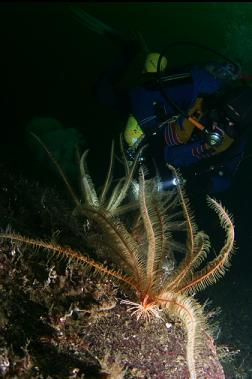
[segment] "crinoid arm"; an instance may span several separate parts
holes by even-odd
[[[220,220],[221,225],[226,233],[226,239],[224,245],[220,251],[216,258],[211,261],[201,270],[193,274],[192,278],[186,282],[182,283],[177,288],[177,292],[191,292],[189,293],[196,292],[203,289],[207,286],[213,284],[220,278],[223,276],[230,265],[230,260],[231,256],[234,251],[234,236],[235,238],[234,229],[234,225],[232,219],[232,217],[223,206],[214,199],[208,196],[207,200],[209,205],[217,214]]]
[[[106,244],[111,247],[111,251],[116,252],[117,257],[121,258],[122,262],[127,265],[128,271],[132,276],[136,282],[142,283],[144,279],[145,275],[144,270],[144,264],[142,256],[141,251],[136,243],[124,225],[119,219],[112,216],[108,211],[101,208],[85,207],[83,211],[87,218],[95,222],[101,232]]]
[[[201,349],[204,342],[202,336],[202,331],[206,329],[206,320],[203,314],[202,308],[200,304],[195,300],[191,297],[184,295],[170,292],[170,293],[163,294],[163,298],[159,298],[160,305],[161,304],[164,311],[168,312],[169,316],[177,317],[181,320],[183,324],[187,334],[186,355],[188,367],[190,375],[190,379],[197,379],[197,363],[195,358],[197,354]]]
[[[49,251],[55,255],[57,259],[64,259],[70,262],[82,265],[83,269],[88,270],[93,269],[97,274],[110,276],[116,279],[125,283],[129,286],[135,288],[135,286],[131,278],[124,275],[118,271],[111,269],[78,251],[74,250],[67,246],[62,246],[51,242],[47,242],[40,240],[31,239],[18,234],[12,233],[0,233],[0,239],[7,239],[15,242],[24,244],[29,245],[34,248],[34,253],[41,249],[45,251]]]
[[[112,142],[109,167],[107,173],[106,179],[104,184],[103,187],[101,194],[99,198],[100,202],[100,204],[103,204],[106,198],[107,193],[110,187],[112,180],[113,165],[114,159],[114,149],[115,149],[114,145],[115,145],[113,140]]]
[[[81,158],[80,163],[81,182],[84,201],[84,208],[86,206],[103,209],[110,212],[111,215],[122,215],[138,207],[137,201],[127,199],[126,203],[124,201],[130,191],[136,169],[139,161],[139,157],[145,147],[144,145],[138,152],[131,167],[129,167],[123,148],[122,140],[121,143],[121,151],[123,158],[123,162],[125,173],[125,175],[119,179],[116,185],[112,189],[113,168],[115,152],[114,141],[112,143],[109,165],[105,181],[99,196],[96,191],[91,177],[88,173],[86,161],[88,151],[84,152]]]
[[[86,158],[89,151],[90,150],[86,150],[82,155],[80,161],[80,166],[81,184],[81,188],[83,193],[84,201],[84,205],[87,206],[99,207],[100,203],[92,180],[90,176],[87,172],[86,163]]]
[[[126,175],[118,186],[114,188],[112,195],[106,207],[111,213],[115,213],[117,209],[122,203],[128,193],[129,190],[132,183],[133,177],[134,174],[136,169],[139,162],[139,158],[141,155],[146,146],[142,146],[137,153],[131,168],[130,169],[126,163],[125,165]]]

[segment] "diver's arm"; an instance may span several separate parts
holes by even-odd
[[[188,116],[192,116],[194,118],[199,122],[203,115],[202,109],[202,105],[203,99],[201,94],[207,95],[211,95],[218,92],[222,88],[226,85],[226,81],[220,79],[211,74],[206,68],[202,67],[194,66],[191,72],[193,80],[194,94],[198,94],[194,104],[188,113]],[[187,143],[190,139],[195,127],[188,118],[182,117],[178,120],[175,131],[178,139],[183,143]]]
[[[185,168],[199,162],[200,160],[208,158],[212,156],[212,152],[207,149],[206,144],[202,141],[198,141],[190,143],[183,144],[176,146],[165,146],[164,151],[165,161],[167,162],[175,167]]]
[[[203,116],[202,107],[203,98],[202,95],[211,95],[215,93],[224,86],[225,82],[215,77],[210,73],[203,67],[194,66],[191,71],[192,78],[193,82],[193,93],[196,99],[191,109],[187,112],[188,116],[192,116],[196,121],[200,121],[201,117]],[[174,140],[176,140],[180,143],[187,143],[190,139],[194,130],[195,126],[188,118],[183,115],[181,115],[176,124],[172,126],[172,132],[174,136]]]
[[[233,144],[234,140],[225,134],[222,145],[215,148],[211,146],[204,142],[204,140],[188,143],[182,144],[178,146],[165,146],[165,161],[177,167],[189,167],[194,164],[202,160],[208,159],[218,154],[223,152],[229,148]]]
[[[181,116],[175,123],[171,124],[169,128],[171,130],[167,130],[165,134],[167,140],[167,144],[174,145],[183,144],[187,143],[190,139],[194,130],[195,126],[189,119]],[[193,106],[189,111],[188,114],[189,116],[193,116],[196,120],[200,120],[200,117],[203,115],[202,110],[202,103],[203,99],[199,97],[200,98],[197,98]]]

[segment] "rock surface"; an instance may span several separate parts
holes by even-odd
[[[186,334],[179,320],[155,319],[148,322],[138,320],[131,315],[128,307],[120,303],[120,299],[134,300],[126,289],[106,278],[100,279],[83,272],[82,268],[68,262],[59,262],[48,253],[2,240],[0,244],[0,283],[1,293],[0,336],[0,374],[4,378],[32,378],[36,379],[67,378],[153,379],[189,379],[185,353]],[[8,178],[0,193],[0,202],[3,230],[9,224],[18,232],[33,238],[53,239],[64,245],[68,244],[80,250],[85,242],[85,236],[82,232],[83,228],[72,217],[71,212],[65,204],[54,192],[23,180]],[[197,360],[198,379],[224,379],[224,373],[218,358],[212,338],[205,334],[205,344]]]

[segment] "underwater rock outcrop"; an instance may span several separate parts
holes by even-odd
[[[232,220],[223,207],[213,199],[209,199],[209,203],[217,213],[226,232],[226,239],[218,256],[203,266],[210,247],[208,236],[197,229],[185,195],[179,185],[176,193],[159,194],[155,189],[157,179],[146,181],[142,170],[139,177],[139,196],[127,203],[127,194],[131,187],[135,166],[126,168],[126,174],[110,192],[111,179],[109,174],[100,195],[96,193],[91,179],[85,170],[85,154],[81,161],[81,168],[84,203],[78,203],[74,194],[76,205],[75,216],[64,207],[62,214],[51,192],[41,194],[41,188],[37,186],[37,209],[36,228],[46,213],[53,228],[47,225],[47,238],[34,230],[32,222],[29,235],[36,238],[24,237],[9,230],[1,233],[1,281],[3,301],[1,328],[2,332],[2,375],[41,378],[140,378],[221,379],[225,376],[219,362],[204,310],[192,295],[223,276],[233,249],[234,234]],[[15,217],[15,229],[23,233],[22,215],[16,210],[20,223],[20,228]],[[29,183],[25,183],[23,194],[19,185],[20,198],[29,191]],[[3,197],[1,204],[7,220],[6,201]],[[54,230],[56,218],[59,223],[60,234]],[[175,253],[184,253],[184,258],[177,261]],[[175,236],[177,231],[183,234],[178,240]],[[94,276],[90,269],[105,277]],[[29,230],[29,219],[24,229]]]

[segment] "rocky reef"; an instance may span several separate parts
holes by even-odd
[[[179,318],[153,318],[149,321],[133,317],[129,309],[121,300],[129,298],[129,290],[112,278],[95,276],[74,261],[56,259],[52,254],[21,243],[0,239],[0,276],[1,298],[0,331],[1,346],[0,351],[0,375],[4,378],[32,378],[36,379],[65,378],[118,378],[132,379],[136,378],[149,379],[189,379],[189,374],[186,357],[186,332]],[[64,200],[63,194],[43,187],[36,183],[2,173],[2,184],[0,195],[1,219],[2,231],[10,226],[14,230],[37,239],[52,240],[58,244],[71,246],[80,251],[86,244],[86,230],[73,214],[70,206]],[[203,344],[200,351],[196,353],[197,367],[197,379],[223,379],[224,375],[212,336],[203,331]],[[90,252],[91,256],[106,263],[103,253],[99,250]]]

